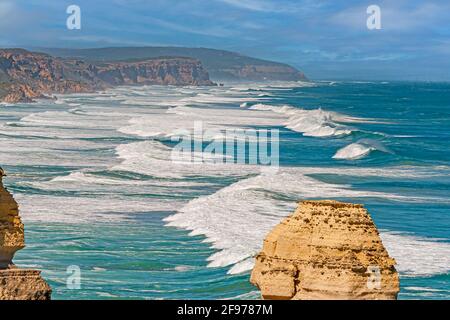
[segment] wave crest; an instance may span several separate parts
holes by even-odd
[[[351,134],[355,129],[349,127],[341,124],[338,122],[346,122],[346,119],[353,119],[333,112],[325,111],[320,108],[319,109],[307,110],[286,105],[281,107],[263,104],[255,104],[249,109],[264,111],[271,111],[285,115],[288,119],[285,123],[286,128],[302,133],[304,136],[319,137],[339,137]]]
[[[373,151],[380,151],[386,153],[392,153],[379,142],[374,140],[366,139],[362,139],[357,142],[351,144],[339,149],[333,157],[333,159],[348,160],[356,160],[361,159],[369,155]]]

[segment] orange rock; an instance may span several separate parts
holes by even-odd
[[[40,275],[40,271],[16,268],[12,261],[15,252],[25,247],[24,236],[24,226],[21,221],[17,203],[9,192],[3,185],[2,179],[4,175],[4,171],[0,167],[0,300],[46,300],[50,299],[51,293],[51,288]]]
[[[390,258],[380,239],[377,229],[367,211],[362,205],[330,201],[302,201],[294,213],[274,228],[265,239],[262,251],[256,256],[256,263],[251,275],[251,282],[259,288],[263,299],[396,299],[399,289],[399,278],[394,266],[395,260]]]
[[[43,98],[54,93],[75,93],[92,92],[119,85],[149,85],[153,84],[164,85],[215,85],[209,78],[209,74],[198,60],[190,58],[170,57],[144,60],[135,62],[109,62],[93,64],[77,60],[55,58],[46,54],[31,52],[21,49],[0,49],[0,101],[12,103],[21,102],[31,102],[37,98]]]

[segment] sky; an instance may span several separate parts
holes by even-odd
[[[229,50],[256,57],[288,63],[302,70],[310,79],[400,80],[450,81],[450,0],[328,0],[165,0],[0,0],[0,47],[63,47],[80,48],[114,46],[175,46],[204,47]],[[69,5],[78,5],[81,10],[81,30],[69,30],[66,25],[67,16],[66,10]],[[366,12],[369,5],[378,5],[381,15],[381,29],[368,29],[366,21],[370,15]]]

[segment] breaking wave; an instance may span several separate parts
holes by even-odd
[[[166,218],[167,225],[191,230],[190,235],[204,235],[212,246],[219,251],[209,257],[209,267],[229,267],[229,273],[240,273],[250,270],[253,266],[253,256],[260,250],[265,236],[273,227],[294,210],[298,199],[361,198],[379,198],[405,202],[426,200],[416,199],[389,193],[352,190],[350,186],[325,183],[306,175],[314,172],[315,168],[289,168],[277,174],[263,174],[242,180],[222,189],[211,195],[198,198],[191,201],[175,214]],[[402,253],[403,244],[410,240],[402,235],[394,235],[388,234],[384,239],[388,244],[395,258],[399,257],[399,271],[417,274],[440,272],[450,269],[447,259],[442,259],[433,270],[428,266],[421,265],[420,261],[427,258],[430,248],[438,251],[442,249],[450,251],[450,244],[445,244],[430,241],[425,244],[420,238],[414,239],[419,246],[405,246],[406,253]],[[377,172],[383,175],[396,174],[394,169],[388,173],[379,168]],[[402,258],[409,254],[415,263],[408,263]],[[317,168],[317,172],[325,172],[327,168]],[[356,170],[350,173],[355,174]]]
[[[364,158],[368,155],[373,151],[378,151],[386,153],[392,153],[378,141],[369,139],[361,139],[359,141],[346,146],[337,151],[333,157],[335,159],[352,160],[356,160]]]
[[[289,106],[276,106],[261,104],[257,104],[250,107],[251,110],[271,111],[285,115],[288,120],[283,124],[289,129],[301,133],[305,136],[318,137],[341,137],[351,134],[355,129],[349,127],[339,123],[340,122],[345,122],[352,119],[333,112],[325,111],[321,109],[306,110]],[[358,120],[352,117],[353,121],[357,121]]]

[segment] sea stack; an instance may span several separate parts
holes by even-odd
[[[251,282],[259,288],[263,299],[299,300],[338,299],[343,300],[356,299],[396,300],[399,289],[399,278],[395,267],[395,260],[391,258],[383,245],[376,227],[367,211],[362,205],[332,201],[302,201],[294,213],[279,224],[269,233],[264,242],[262,251],[256,256],[256,263],[251,275]]]
[[[19,215],[18,205],[12,196],[4,186],[2,180],[5,175],[3,170],[0,167],[0,300],[49,300],[51,295],[51,288],[40,275],[40,271],[36,270],[20,269],[15,266],[12,261],[15,252],[25,247],[24,238],[24,227]]]

